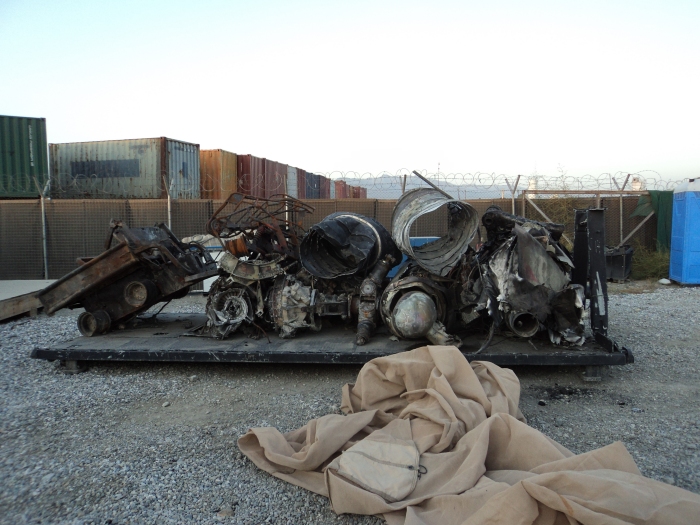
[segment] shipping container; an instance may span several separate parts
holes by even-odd
[[[298,174],[297,169],[291,166],[287,166],[286,192],[290,197],[298,198]]]
[[[175,199],[198,199],[200,195],[200,166],[199,145],[175,140],[164,137],[159,138],[49,144],[50,159],[51,197],[58,198],[165,198],[169,195]]]
[[[331,199],[330,192],[330,180],[324,176],[319,176],[319,198],[324,199]]]
[[[359,198],[363,199],[367,199],[367,188],[363,187],[359,187]]]
[[[231,193],[238,191],[237,178],[237,154],[219,149],[215,150],[200,150],[200,194],[202,199],[225,200]]]
[[[264,159],[265,196],[268,198],[278,194],[284,194],[286,191],[286,184],[287,166],[283,164],[268,159]]]
[[[306,199],[306,176],[307,174],[305,170],[297,168],[297,190],[298,194],[297,199]]]
[[[334,181],[333,186],[334,184],[335,190],[335,199],[343,199],[348,198],[347,188],[348,186],[346,182],[341,180],[342,181]]]
[[[264,159],[256,157],[252,155],[238,155],[238,191],[243,194],[258,197],[265,197],[265,192]]]
[[[18,198],[37,197],[43,191],[48,179],[48,154],[45,119],[41,118],[6,116],[0,116],[0,198]]]
[[[306,199],[320,199],[320,176],[312,173],[306,172]]]

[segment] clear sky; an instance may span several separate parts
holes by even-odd
[[[574,175],[654,170],[670,180],[700,175],[700,1],[407,1],[145,1],[0,0],[0,114],[46,117],[50,143],[166,136],[215,148],[265,157],[313,171],[395,172],[402,168],[447,172],[487,172],[555,175],[559,167]]]

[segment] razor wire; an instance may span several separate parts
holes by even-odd
[[[442,190],[459,199],[484,198],[510,198],[526,189],[531,195],[541,191],[588,191],[592,193],[621,190],[634,191],[657,190],[671,190],[687,179],[679,180],[670,180],[654,170],[577,175],[559,174],[555,175],[539,174],[521,175],[490,172],[430,172],[426,170],[417,170],[425,177]],[[142,184],[135,178],[87,176],[75,177],[60,174],[51,176],[45,196],[55,198],[93,199],[126,198],[162,198],[169,195],[172,199],[202,199],[198,179],[180,180],[166,184],[154,179]],[[396,199],[407,190],[426,185],[408,169],[401,169],[394,172],[383,171],[378,173],[347,171],[314,172],[334,182],[342,182],[367,189],[367,198]],[[39,183],[28,176],[0,176],[0,196],[33,193]],[[281,194],[286,190],[280,186]]]

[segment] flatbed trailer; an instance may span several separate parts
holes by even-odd
[[[412,340],[394,340],[384,326],[379,326],[376,334],[367,345],[358,346],[355,342],[355,332],[351,325],[324,327],[320,332],[300,331],[295,338],[281,339],[274,332],[255,340],[238,333],[224,340],[197,335],[197,329],[206,323],[206,315],[187,313],[150,315],[146,313],[128,324],[124,329],[96,337],[81,337],[47,347],[36,347],[31,354],[33,358],[64,362],[69,370],[78,371],[88,362],[123,361],[144,362],[299,363],[361,364],[375,358],[425,346],[428,341]],[[607,337],[608,318],[604,247],[604,209],[577,210],[575,220],[574,263],[573,282],[585,287],[590,309],[590,333],[582,346],[552,345],[544,332],[530,339],[497,335],[486,349],[477,354],[485,338],[483,334],[462,335],[461,350],[468,360],[489,361],[501,366],[586,366],[585,380],[599,380],[601,366],[630,364],[634,362],[633,353]]]
[[[47,347],[36,347],[30,355],[34,358],[66,362],[69,369],[79,370],[88,362],[116,362],[247,363],[280,363],[361,364],[377,357],[394,354],[423,346],[428,342],[416,341],[392,340],[385,328],[381,327],[368,345],[356,346],[353,327],[334,326],[318,332],[300,332],[293,339],[280,339],[275,333],[253,340],[240,333],[224,340],[198,336],[195,331],[206,322],[206,315],[189,313],[177,314],[170,313],[148,318],[138,318],[133,326],[98,337],[81,337]],[[548,340],[536,338],[528,340],[512,337],[496,337],[486,351],[476,354],[483,341],[483,336],[464,337],[461,350],[468,360],[489,361],[502,366],[533,365],[548,365],[597,367],[608,365],[622,365],[634,362],[632,352],[603,336],[592,337],[581,347],[553,346]],[[588,377],[595,378],[596,369],[588,369]]]

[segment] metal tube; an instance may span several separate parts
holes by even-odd
[[[549,222],[552,223],[554,222],[528,197],[528,200],[533,207],[534,207],[536,211],[538,211],[543,218]],[[566,235],[562,233],[562,237],[570,244],[573,246],[572,242]]]
[[[412,173],[428,184],[434,189],[438,191],[446,197],[454,200],[454,198],[450,195],[441,189],[431,181],[424,177],[419,173],[415,170]]]
[[[645,224],[655,213],[653,210],[648,216],[644,218],[645,219],[633,229],[620,243],[617,247],[618,248],[620,247],[626,242]]]

